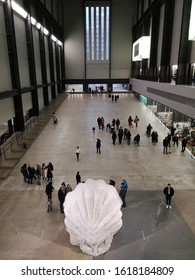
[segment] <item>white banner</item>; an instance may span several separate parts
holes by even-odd
[[[42,261],[34,260],[36,261],[21,261],[17,260],[11,261],[4,261],[0,261],[0,275],[2,280],[14,279],[19,280],[39,280],[43,279],[52,280],[73,279],[84,280],[88,279],[111,280],[119,279],[124,280],[128,279],[135,280],[164,279],[176,280],[181,279],[194,280],[195,270],[195,261],[182,261],[170,260],[162,261],[128,260],[122,260],[118,261],[114,260],[110,261],[87,260],[79,261],[68,261],[70,260],[58,261],[54,260]]]

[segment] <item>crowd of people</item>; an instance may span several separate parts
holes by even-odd
[[[23,174],[24,182],[27,182],[29,184],[34,184],[41,185],[42,180],[48,182],[45,188],[45,192],[47,196],[47,210],[48,212],[52,211],[52,194],[55,189],[52,182],[54,169],[53,165],[50,161],[48,164],[42,163],[42,165],[38,164],[37,163],[35,167],[25,163],[21,168],[21,173]],[[132,136],[130,129],[135,128],[136,129],[140,120],[136,114],[135,118],[129,117],[127,121],[128,127],[122,128],[121,122],[119,118],[113,118],[111,122],[106,124],[106,132],[109,132],[111,135],[113,145],[116,145],[116,141],[118,138],[118,144],[120,145],[124,142],[128,145],[130,145]],[[171,139],[174,145],[178,147],[179,137],[177,132],[172,130],[163,140],[163,153],[170,153]],[[63,181],[58,191],[58,197],[60,208],[61,213],[64,213],[63,205],[68,192],[72,191],[72,187],[68,184],[66,185]],[[151,144],[158,144],[158,132],[154,130],[150,123],[146,126],[146,136],[151,138]],[[125,179],[123,179],[120,186],[119,195],[122,201],[122,207],[126,207],[126,203],[125,199],[128,187],[128,181]],[[171,198],[174,193],[174,189],[169,184],[163,191],[166,196],[166,207],[171,209]],[[97,124],[99,129],[104,130],[105,126],[105,120],[103,116],[97,118]],[[97,138],[96,143],[96,152],[101,155],[101,139]],[[138,145],[140,144],[140,134],[136,132],[136,134],[133,139],[134,143]],[[76,159],[78,163],[81,150],[78,145],[76,148]],[[81,176],[79,170],[76,174],[76,184],[81,183]],[[184,153],[187,142],[187,140],[185,144],[185,137],[182,143],[182,151]],[[115,186],[115,181],[109,180],[111,185]],[[54,113],[53,116],[53,120],[55,125],[56,118]],[[95,125],[92,129],[93,133],[95,133]],[[168,193],[166,192],[168,187]]]
[[[52,194],[55,189],[53,186],[53,172],[54,168],[52,163],[50,161],[48,164],[42,163],[42,165],[38,164],[37,163],[35,168],[32,164],[26,164],[25,162],[21,168],[21,172],[23,176],[24,182],[28,183],[29,184],[34,184],[41,185],[41,181],[46,182],[45,191],[47,198],[47,212],[53,211],[52,210]],[[72,186],[71,188],[70,184],[65,184],[65,182],[62,182],[60,187],[58,191],[58,198],[60,205],[60,209],[61,213],[64,213],[63,206],[64,201],[66,196],[68,192],[72,191]],[[81,182],[81,176],[79,170],[76,175],[76,184],[82,183]]]
[[[112,137],[112,141],[113,145],[116,145],[116,141],[118,137],[118,140],[119,144],[123,144],[122,143],[124,139],[129,146],[131,143],[131,133],[130,128],[134,127],[132,123],[134,122],[136,127],[138,127],[139,117],[137,116],[135,116],[134,121],[131,116],[128,118],[128,122],[129,128],[123,128],[121,125],[120,119],[118,118],[114,119],[113,117],[112,122],[107,123],[106,128],[106,132],[107,132],[111,133]],[[99,129],[105,130],[104,129],[105,125],[104,124],[105,122],[104,117],[98,117],[97,120],[98,125]],[[138,146],[140,142],[140,134],[136,134],[134,138],[134,144],[135,142]],[[101,140],[99,139],[97,139],[97,146],[99,142],[100,144],[101,147]],[[93,133],[95,133],[95,129],[93,126],[92,131],[93,129]]]

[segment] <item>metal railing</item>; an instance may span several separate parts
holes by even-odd
[[[15,133],[11,136],[1,145],[0,146],[0,161],[2,161],[6,159],[8,155],[13,149],[14,148],[19,145],[19,140],[23,138],[24,134],[28,132],[36,125],[38,121],[38,117],[34,116],[28,120],[25,124],[25,129],[23,132],[19,132],[21,131]]]
[[[13,148],[17,146],[19,141],[20,136],[21,138],[22,132],[17,132],[15,133],[4,142],[0,147],[0,159],[2,162],[5,158],[6,159],[8,153],[13,150]]]

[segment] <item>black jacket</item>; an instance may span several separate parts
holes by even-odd
[[[58,198],[60,202],[64,202],[65,198],[65,194],[61,189],[61,187],[58,191]]]
[[[173,187],[170,187],[170,195],[168,192],[168,186],[164,188],[163,193],[164,191],[165,196],[169,196],[172,197],[174,195],[174,191]]]
[[[46,187],[45,191],[47,195],[51,195],[52,191],[53,193],[54,188],[51,183],[51,181]]]

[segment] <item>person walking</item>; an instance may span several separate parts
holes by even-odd
[[[126,179],[123,179],[121,183],[121,187],[120,185],[121,188],[119,194],[120,198],[121,196],[122,202],[123,202],[122,207],[126,207],[126,203],[125,199],[128,187],[128,183]]]
[[[171,205],[171,201],[172,197],[174,194],[174,189],[169,182],[168,185],[164,188],[163,192],[166,198],[166,208],[172,209],[170,208],[172,208]]]
[[[50,161],[47,166],[45,168],[47,171],[47,180],[50,181],[51,180],[52,181],[53,176],[53,172],[54,168],[52,163]]]
[[[149,123],[146,129],[147,138],[148,137],[152,136],[151,135],[151,132],[152,128],[151,124]]]
[[[49,182],[46,186],[45,192],[48,198],[48,201],[52,201],[52,193],[54,189],[53,184],[52,186],[52,182]]]
[[[81,151],[78,145],[76,149],[76,153],[77,163],[79,160],[79,158],[80,152]]]
[[[185,136],[184,139],[182,141],[182,148],[181,152],[184,152],[186,148],[187,144],[187,138]]]
[[[115,146],[115,144],[117,137],[115,130],[112,135],[113,146],[114,144]]]
[[[126,135],[127,141],[127,145],[130,145],[131,141],[131,133],[129,129],[127,132],[127,137]]]
[[[164,153],[168,154],[168,140],[166,136],[163,141],[163,153],[166,154]]]
[[[139,119],[137,115],[136,114],[134,121],[134,122],[137,128],[139,120]]]
[[[173,144],[174,147],[176,143],[177,148],[178,147],[179,141],[179,137],[178,133],[175,133],[172,138]]]
[[[41,178],[42,170],[41,165],[37,164],[36,165],[36,171],[37,185],[41,185]]]
[[[122,144],[122,141],[124,133],[122,128],[121,126],[118,132],[119,145],[120,144]]]
[[[23,174],[24,182],[28,182],[29,175],[27,167],[27,164],[26,163],[22,165],[24,166],[21,167],[21,173]]]
[[[101,118],[99,117],[98,116],[97,121],[99,129],[101,129]]]
[[[56,124],[57,124],[58,121],[56,116],[54,112],[53,115],[53,123]]]
[[[30,164],[29,163],[27,168],[28,174],[28,184],[33,184],[34,172],[34,171]]]
[[[101,154],[101,140],[99,139],[97,139],[96,144],[97,153]]]
[[[76,175],[76,180],[77,186],[80,182],[81,184],[81,177],[79,171],[78,171]]]
[[[63,186],[61,184],[61,186],[58,191],[58,199],[60,203],[60,209],[61,213],[64,213],[64,209],[63,205],[65,200],[65,191]]]
[[[131,116],[129,116],[128,121],[129,126],[130,128],[133,127],[133,120]]]
[[[46,180],[47,179],[47,175],[46,177],[47,173],[47,172],[45,163],[42,163],[42,180]]]
[[[158,135],[157,130],[155,133],[154,131],[153,139],[152,143],[155,144],[159,143],[158,142]]]
[[[118,130],[120,125],[120,121],[119,118],[117,118],[116,123],[116,129]]]

